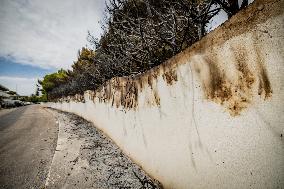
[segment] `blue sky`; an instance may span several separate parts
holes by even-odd
[[[41,78],[46,74],[57,70],[61,68],[68,69],[76,59],[78,50],[82,47],[88,44],[86,39],[88,30],[98,38],[102,31],[99,22],[103,18],[103,14],[105,2],[104,0],[50,0],[46,1],[36,0],[0,0],[0,83],[12,90],[16,90],[16,85],[19,94],[24,95],[29,95],[34,93],[37,80]]]
[[[0,57],[0,83],[5,86],[6,86],[11,90],[16,91],[21,94],[24,95],[29,95],[35,92],[35,84],[37,80],[41,78],[45,75],[49,73],[53,72],[57,69],[48,68],[50,69],[27,65],[21,64],[5,58],[4,57]]]
[[[40,78],[49,73],[56,71],[56,69],[54,68],[44,68],[38,67],[31,65],[20,64],[20,63],[7,59],[3,57],[0,57],[0,76],[20,77],[29,78]]]

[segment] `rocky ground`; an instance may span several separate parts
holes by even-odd
[[[100,189],[121,188],[162,188],[158,181],[152,179],[138,166],[134,163],[107,137],[91,123],[73,114],[58,111],[49,109],[57,118],[59,129],[58,141],[56,150],[46,184],[46,188],[96,188]]]

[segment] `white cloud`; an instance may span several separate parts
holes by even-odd
[[[46,1],[38,0],[1,0],[0,5],[0,55],[14,60],[14,61],[46,68],[68,68],[76,58],[78,49],[79,49],[87,44],[87,31],[89,30],[98,37],[100,36],[101,30],[99,22],[102,18],[104,7],[104,0],[50,0]]]
[[[37,78],[32,78],[14,77],[4,76],[0,76],[0,84],[4,86],[10,90],[15,91],[20,95],[26,95],[28,96],[35,93],[36,88]]]

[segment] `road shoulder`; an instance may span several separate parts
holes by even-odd
[[[49,172],[46,184],[46,188],[98,188],[102,189],[107,188],[161,188],[159,182],[152,179],[138,166],[134,163],[126,156],[122,152],[116,145],[91,123],[73,114],[56,111],[57,110],[48,109],[57,119],[59,127],[58,140],[56,149]]]

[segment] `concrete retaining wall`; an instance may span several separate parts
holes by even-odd
[[[152,176],[157,179],[167,188],[271,188],[284,187],[284,146],[282,134],[284,134],[284,80],[284,31],[283,0],[257,0],[251,5],[188,49],[174,57],[160,66],[144,74],[135,77],[115,78],[108,82],[100,89],[96,91],[86,91],[84,97],[79,95],[63,99],[57,103],[49,103],[48,106],[77,114],[92,122],[112,138],[123,150],[127,154]]]

